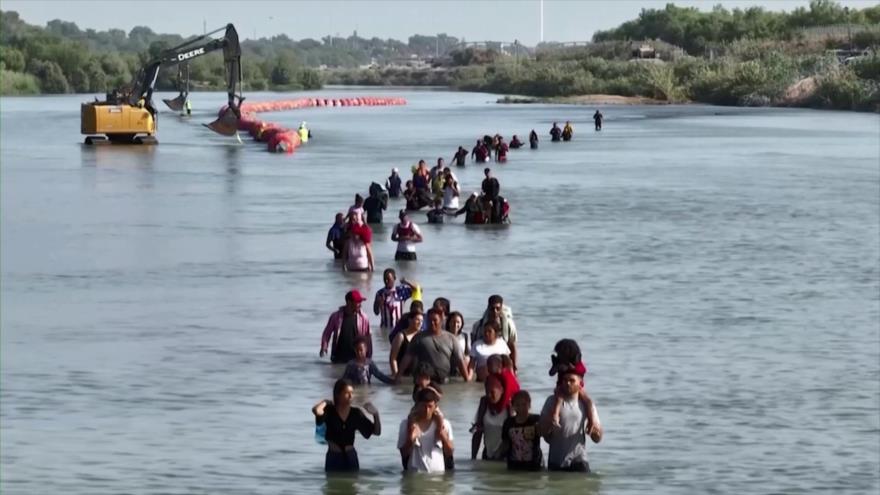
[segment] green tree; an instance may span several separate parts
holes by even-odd
[[[77,68],[69,73],[68,80],[70,88],[74,93],[88,93],[90,90],[90,83],[88,75],[82,68]]]
[[[270,81],[273,85],[277,85],[281,86],[285,85],[289,85],[291,81],[291,74],[289,69],[281,64],[282,63],[277,63],[272,69],[270,76]]]
[[[32,60],[28,65],[28,72],[36,77],[39,82],[40,86],[42,92],[54,94],[65,93],[69,92],[68,82],[65,77],[59,65],[55,62],[40,60]]]
[[[21,51],[7,46],[0,46],[0,60],[4,63],[6,70],[17,72],[22,72],[25,68],[25,58]]]
[[[302,87],[307,90],[320,89],[322,86],[322,82],[320,74],[315,70],[306,68],[301,70],[299,76],[299,82]]]
[[[88,92],[98,93],[107,92],[110,88],[108,86],[107,77],[98,59],[92,57],[84,68],[84,70],[88,78],[89,82]]]

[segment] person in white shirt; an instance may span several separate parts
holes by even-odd
[[[482,338],[482,329],[484,324],[489,321],[494,321],[497,325],[498,336],[507,343],[510,351],[509,353],[514,365],[514,371],[518,364],[516,344],[517,340],[517,330],[510,307],[505,305],[502,296],[496,294],[489,297],[487,308],[482,317],[473,324],[471,335],[473,343]]]
[[[398,439],[398,445],[404,470],[428,473],[446,472],[446,457],[451,458],[453,454],[453,434],[451,424],[443,417],[438,408],[439,394],[429,386],[417,392],[416,404],[410,416],[403,420],[400,425]]]
[[[422,234],[419,228],[408,216],[405,210],[401,210],[399,214],[400,222],[396,225],[392,231],[391,240],[397,242],[398,244],[395,256],[395,260],[415,261],[417,259],[416,255],[415,244],[423,241]]]
[[[487,362],[490,356],[495,354],[504,355],[510,355],[510,349],[506,342],[498,337],[498,325],[493,321],[487,321],[482,328],[482,338],[473,342],[472,346],[470,366],[472,370],[476,370],[477,381],[484,381],[488,373]]]
[[[447,167],[444,171],[443,202],[443,207],[448,210],[458,210],[460,206],[459,204],[460,190],[457,179],[452,172],[450,168]]]

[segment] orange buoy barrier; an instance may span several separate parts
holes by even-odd
[[[406,105],[406,99],[397,97],[358,97],[356,98],[303,98],[264,102],[251,102],[243,103],[240,107],[241,118],[238,125],[238,129],[249,134],[255,141],[267,143],[267,147],[270,152],[282,152],[290,154],[302,143],[296,130],[287,129],[275,123],[267,122],[257,119],[256,114],[265,112],[290,110],[313,107],[376,106]],[[228,107],[224,105],[219,112],[222,116]]]

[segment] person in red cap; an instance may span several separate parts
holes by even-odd
[[[322,335],[319,355],[323,358],[327,353],[328,345],[332,342],[330,346],[331,362],[335,364],[340,363],[347,363],[356,357],[355,342],[358,337],[363,337],[367,339],[367,357],[372,357],[372,343],[368,316],[361,309],[361,304],[365,299],[358,290],[351,290],[345,296],[346,304],[330,315]]]

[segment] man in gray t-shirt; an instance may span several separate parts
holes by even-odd
[[[428,319],[429,323],[428,330],[417,334],[409,344],[405,355],[399,369],[407,369],[412,362],[418,365],[422,363],[428,363],[434,371],[435,375],[432,379],[442,382],[446,381],[450,375],[453,365],[457,367],[466,382],[470,379],[469,369],[464,365],[463,352],[456,336],[449,332],[444,331],[441,324],[441,314],[433,309],[428,311]]]
[[[558,425],[553,425],[553,412],[558,399],[555,394],[547,398],[541,413],[541,427],[545,441],[549,444],[548,469],[560,471],[590,472],[586,449],[586,441],[587,433],[594,442],[598,443],[602,437],[602,430],[597,411],[592,403],[588,405],[579,400],[579,391],[583,384],[582,377],[572,369],[559,375],[558,390],[564,395]],[[587,407],[592,407],[595,420],[590,432],[585,432],[585,425],[587,417]]]

